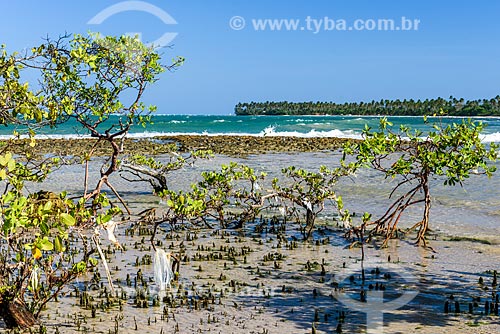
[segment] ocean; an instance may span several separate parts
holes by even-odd
[[[374,116],[260,116],[210,115],[159,115],[153,115],[153,123],[144,128],[140,126],[133,127],[130,132],[130,137],[150,137],[164,135],[179,135],[183,134],[196,135],[241,135],[266,136],[328,137],[359,138],[366,124],[375,130],[378,126],[380,117]],[[43,137],[81,137],[89,134],[72,120],[53,129],[45,128],[40,129],[36,132]],[[500,117],[478,117],[474,119],[487,125],[483,133],[483,141],[488,142],[500,142]],[[421,130],[425,133],[431,129],[430,124],[425,124],[422,117],[395,116],[387,118],[394,124],[394,129],[398,129],[400,125],[407,125],[412,128]],[[428,117],[429,122],[440,122],[444,125],[462,121],[461,118],[450,117],[438,118]],[[0,128],[0,137],[10,136],[14,127],[10,126]]]

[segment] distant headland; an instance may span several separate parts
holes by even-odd
[[[235,107],[235,115],[247,115],[377,115],[400,116],[415,116],[439,114],[443,113],[449,116],[500,116],[500,94],[495,97],[490,99],[466,100],[462,98],[458,99],[451,96],[447,99],[442,98],[419,100],[408,99],[400,100],[385,100],[365,102],[349,102],[345,103],[325,102],[289,102],[287,101],[275,102],[268,101],[264,102],[258,102],[238,103]]]

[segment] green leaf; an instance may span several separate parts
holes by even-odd
[[[62,223],[66,225],[67,226],[74,226],[76,222],[75,218],[72,216],[66,213],[63,213],[60,215]]]
[[[15,169],[16,165],[15,161],[14,159],[10,159],[7,164],[7,168],[9,172],[11,172]]]
[[[108,222],[112,219],[112,215],[108,215],[110,214],[106,215],[105,215],[101,217],[101,224],[104,224]]]
[[[54,249],[54,244],[47,239],[45,238],[41,240],[40,245],[40,249],[44,251],[50,251]]]
[[[0,156],[0,165],[5,167],[10,162],[12,158],[12,154],[9,152],[7,152],[4,156]]]
[[[52,201],[47,201],[44,205],[43,210],[46,211],[50,211],[52,207]]]
[[[12,201],[15,197],[14,193],[10,192],[6,193],[3,197],[3,202],[6,204]]]
[[[60,236],[56,236],[54,239],[54,250],[59,253],[64,251],[64,250],[61,237]]]
[[[81,273],[85,272],[85,271],[87,267],[85,262],[81,261],[73,265],[72,270],[77,273]]]

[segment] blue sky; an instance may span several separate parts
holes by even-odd
[[[186,64],[175,73],[164,73],[159,81],[146,93],[145,102],[158,105],[158,112],[173,114],[231,114],[236,103],[240,101],[362,101],[412,98],[419,99],[454,96],[468,99],[489,98],[499,94],[500,70],[500,1],[420,0],[416,1],[360,0],[273,0],[219,0],[154,0],[146,1],[169,14],[178,24],[165,24],[156,16],[146,12],[130,11],[115,14],[99,25],[91,25],[87,22],[104,9],[122,2],[107,0],[72,1],[23,1],[2,0],[2,19],[0,23],[0,43],[5,43],[10,51],[19,50],[39,44],[46,35],[53,37],[66,33],[84,33],[92,31],[116,35],[139,31],[144,42],[154,41],[166,32],[178,33],[169,48],[159,50],[164,54],[165,62],[177,55],[186,57]],[[343,20],[350,26],[357,19],[394,19],[398,25],[402,17],[421,20],[417,31],[329,31],[322,29],[316,33],[307,30],[305,18]],[[251,21],[256,19],[299,19],[303,30],[291,31],[256,31]],[[245,18],[246,26],[241,30],[232,30],[228,22],[234,15]]]

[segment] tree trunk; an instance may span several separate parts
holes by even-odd
[[[0,300],[0,306],[1,316],[6,324],[7,328],[18,328],[25,329],[31,327],[36,324],[36,320],[32,312],[28,311],[26,304],[22,301],[16,298],[10,301],[4,300]]]
[[[307,208],[306,215],[306,225],[305,229],[304,240],[308,240],[310,237],[312,233],[313,227],[314,229],[315,216],[313,211],[308,209]]]
[[[7,288],[0,296],[0,316],[4,321],[8,329],[9,328],[19,328],[23,329],[31,327],[36,324],[36,319],[33,314],[33,313],[29,311],[25,303],[21,300],[17,298],[12,298],[11,292]],[[5,287],[6,285],[1,274],[0,277],[0,287]]]
[[[421,225],[418,234],[418,241],[419,245],[421,242],[424,246],[426,245],[425,236],[428,227],[430,210],[431,204],[431,199],[429,186],[428,181],[428,177],[426,176],[425,175],[424,180],[422,186],[423,188],[425,199],[424,213]]]

